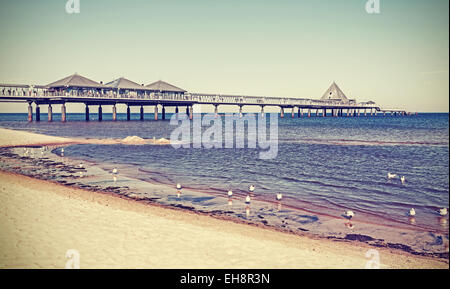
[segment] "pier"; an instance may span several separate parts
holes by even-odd
[[[86,121],[89,121],[90,107],[98,105],[98,121],[102,121],[102,115],[105,107],[111,107],[113,121],[117,121],[117,105],[126,105],[127,121],[131,120],[131,112],[130,107],[140,107],[140,120],[144,120],[145,107],[154,107],[154,119],[159,120],[160,114],[162,120],[166,119],[166,109],[172,107],[177,115],[184,109],[189,118],[193,119],[193,106],[197,104],[214,106],[215,115],[219,115],[219,105],[231,105],[238,106],[240,115],[242,115],[244,106],[258,106],[262,116],[265,116],[264,107],[279,107],[281,119],[285,117],[285,112],[290,112],[292,118],[311,117],[350,117],[386,115],[391,116],[405,116],[413,114],[401,109],[383,109],[374,102],[358,102],[354,99],[348,99],[337,85],[333,83],[320,99],[232,95],[197,93],[192,93],[163,81],[158,81],[145,86],[122,77],[106,84],[96,82],[80,75],[75,74],[46,85],[0,84],[0,102],[21,102],[28,103],[28,121],[40,121],[41,107],[48,106],[48,121],[53,121],[53,105],[61,105],[61,121],[66,122],[66,103],[81,103],[85,104]]]

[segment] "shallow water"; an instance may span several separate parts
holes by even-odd
[[[441,218],[436,211],[449,205],[449,177],[448,114],[421,114],[408,117],[359,117],[325,118],[319,117],[292,119],[288,116],[279,120],[279,145],[277,158],[270,160],[260,160],[256,149],[175,149],[170,146],[96,145],[76,145],[65,148],[65,157],[92,162],[94,167],[103,168],[105,173],[94,172],[96,184],[105,186],[111,182],[110,170],[114,167],[119,167],[120,175],[118,182],[132,188],[134,193],[155,198],[163,204],[180,204],[207,211],[220,210],[244,219],[259,221],[263,220],[271,225],[326,235],[340,236],[354,232],[408,245],[419,251],[428,252],[439,252],[447,250],[443,244],[448,241],[448,218]],[[7,115],[3,113],[0,117],[0,126],[59,136],[102,138],[123,138],[134,135],[145,138],[168,138],[174,127],[167,121],[152,121],[84,122],[84,114],[69,115],[67,123],[54,122],[25,123],[26,114]],[[255,196],[249,209],[242,200],[250,184],[256,185]],[[356,213],[351,229],[341,215],[348,208]],[[181,198],[177,197],[173,187],[176,182],[182,183],[185,189]],[[402,184],[399,179],[387,180],[388,171],[406,177],[406,183]],[[226,193],[231,188],[235,194],[234,202],[230,207]],[[274,200],[277,192],[283,193],[283,203],[279,204]],[[418,215],[412,220],[407,214],[413,206]],[[94,182],[92,178],[86,178],[81,182]],[[152,187],[153,184],[168,185],[164,187]],[[153,115],[146,115],[146,119],[153,119]]]

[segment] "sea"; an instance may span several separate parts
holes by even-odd
[[[277,156],[271,159],[260,159],[258,148],[212,148],[174,147],[170,145],[88,144],[68,145],[62,154],[61,147],[50,148],[46,158],[74,164],[81,162],[92,169],[86,171],[82,178],[76,178],[78,171],[72,175],[75,183],[82,187],[115,188],[116,193],[133,192],[139,199],[243,221],[248,223],[273,227],[296,234],[310,234],[328,238],[355,240],[375,245],[401,249],[419,254],[430,254],[448,258],[448,216],[440,216],[439,209],[449,207],[449,113],[419,113],[418,115],[402,116],[387,115],[350,117],[292,117],[289,113],[278,119],[278,137]],[[169,122],[171,115],[167,114],[167,120],[154,121],[154,114],[145,114],[145,121],[139,121],[139,114],[132,114],[132,121],[126,121],[126,114],[118,114],[118,121],[113,122],[111,114],[103,113],[103,121],[99,122],[95,113],[90,113],[91,121],[85,122],[85,114],[68,114],[66,123],[60,122],[60,115],[54,113],[54,122],[48,123],[46,113],[41,113],[41,122],[27,122],[27,114],[0,114],[0,127],[71,138],[118,139],[135,136],[145,139],[169,139],[176,126]],[[347,219],[344,213],[350,210],[356,214],[352,219]],[[111,171],[114,167],[119,171],[113,182]],[[411,208],[415,208],[416,216],[408,215]],[[397,174],[397,178],[389,179],[387,173]],[[251,195],[251,203],[245,203],[246,195]],[[182,184],[182,190],[176,190],[176,184]],[[282,200],[277,200],[276,195],[282,193]],[[254,192],[248,192],[251,185],[255,187]],[[399,181],[403,175],[406,182]],[[231,189],[233,197],[227,196]],[[20,156],[20,149],[15,149]]]

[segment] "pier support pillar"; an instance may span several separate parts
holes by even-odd
[[[295,118],[295,107],[292,107],[291,112],[291,118]]]
[[[85,112],[85,121],[89,121],[90,120],[89,111],[89,107],[86,103]]]
[[[32,103],[29,103],[28,110],[28,122],[32,122],[33,120],[33,108],[31,104]]]
[[[241,104],[239,107],[239,117],[243,117],[243,114],[242,109],[243,111],[243,107]]]
[[[53,119],[52,108],[51,104],[49,104],[48,109],[48,122],[52,122]]]
[[[264,118],[265,117],[264,106],[261,106],[261,116]]]
[[[217,119],[218,115],[218,105],[214,105],[214,110],[215,116]]]
[[[165,120],[166,119],[165,112],[165,108],[166,107],[162,106],[162,120]]]
[[[192,120],[193,120],[193,106],[191,106],[193,105],[189,106],[189,119]]]
[[[364,116],[367,116],[367,111],[368,110],[364,109]]]
[[[131,117],[130,108],[131,107],[127,106],[127,121],[130,121]]]
[[[144,108],[142,105],[140,108],[140,120],[143,121],[144,119]]]
[[[311,109],[308,109],[308,115],[306,116],[311,117]]]
[[[98,121],[102,121],[102,107],[101,104],[98,108]]]
[[[319,109],[316,109],[315,115],[317,118],[318,114]]]
[[[178,120],[179,116],[179,109],[177,105],[175,108],[176,119]]]
[[[62,122],[66,122],[66,107],[64,102],[61,107],[61,120]]]
[[[40,120],[40,109],[39,105],[36,105],[36,121],[39,122]]]
[[[116,105],[113,105],[112,110],[112,117],[113,121],[117,121],[117,110]]]
[[[322,114],[323,117],[326,117],[327,115],[327,109],[323,109]]]
[[[154,119],[157,120],[158,120],[158,113],[159,115],[158,110],[158,105],[155,105],[154,112]]]
[[[302,115],[303,113],[301,108],[299,106],[298,111],[298,118],[302,117]]]
[[[282,106],[280,109],[280,117],[283,118],[284,118],[284,109]]]

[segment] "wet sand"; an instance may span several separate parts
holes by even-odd
[[[65,268],[67,250],[74,249],[80,252],[80,268],[364,268],[369,259],[365,253],[374,247],[356,241],[332,240],[314,237],[307,235],[301,236],[215,218],[202,214],[141,203],[115,195],[78,189],[7,172],[0,171],[0,268]],[[448,260],[413,255],[399,250],[384,248],[376,248],[380,256],[381,268],[448,268]],[[43,144],[72,143],[73,140],[51,137],[8,130],[6,140],[4,130],[0,128],[0,146],[13,146]]]

